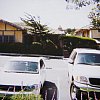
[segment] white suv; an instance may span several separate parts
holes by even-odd
[[[84,49],[80,48],[76,48],[78,49],[74,49],[71,54],[68,60],[68,74],[70,82],[70,95],[72,100],[76,98],[79,100],[85,100],[91,97],[94,100],[97,98],[99,98],[100,100],[100,50],[87,49],[83,48]]]
[[[2,97],[6,95],[20,94],[23,89],[23,94],[29,94],[33,93],[33,94],[37,93],[38,94],[40,93],[40,89],[44,82],[46,77],[45,72],[45,67],[43,58],[37,57],[11,57],[11,59],[6,63],[5,61],[5,65],[3,69],[0,73],[0,96],[2,96]],[[35,91],[36,90],[38,91]]]

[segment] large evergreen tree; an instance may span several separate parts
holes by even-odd
[[[47,26],[48,25],[45,25],[41,24],[41,23],[39,15],[38,17],[33,16],[29,14],[28,15],[27,13],[26,18],[21,18],[21,19],[26,25],[27,27],[28,25],[27,29],[30,33],[34,34],[38,33],[42,34],[46,34],[50,32]]]

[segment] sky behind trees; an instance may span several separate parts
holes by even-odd
[[[62,26],[62,28],[80,28],[89,24],[90,22],[89,18],[88,20],[88,15],[94,5],[89,6],[81,8],[80,10],[74,10],[76,9],[71,10],[67,10],[66,7],[67,4],[65,0],[0,0],[0,18],[1,18],[8,21],[15,22],[21,22],[20,17],[25,18],[26,13],[31,14],[33,16],[40,16],[41,23],[45,24],[52,28],[59,28],[57,27]]]

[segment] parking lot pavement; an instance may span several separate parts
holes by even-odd
[[[41,92],[40,92],[43,98],[43,100],[58,100],[57,95],[57,88],[55,84],[56,83],[48,82],[50,81],[45,81],[43,88],[41,90]]]
[[[67,62],[66,60],[58,59],[49,59],[51,60],[46,60],[46,69],[47,67],[46,73],[47,71],[46,76],[46,80],[52,82],[56,84],[58,90],[57,95],[58,100],[70,100],[69,91],[68,77],[68,73]]]

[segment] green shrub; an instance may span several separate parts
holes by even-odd
[[[29,53],[38,54],[42,54],[43,50],[43,47],[41,43],[38,42],[34,42],[30,45],[29,49],[30,49]]]
[[[46,35],[42,36],[46,38],[42,38],[42,41],[38,42],[28,43],[29,42],[25,43],[0,43],[0,52],[3,53],[16,53],[31,54],[38,54],[53,55],[61,55],[61,56],[63,55],[63,51],[64,49],[68,50],[69,54],[71,53],[74,48],[90,48],[97,49],[97,44],[93,39],[80,37],[72,36],[60,36],[59,39],[60,40],[59,43],[56,43],[56,40],[58,41],[58,34],[56,39],[55,38],[55,43],[54,40],[54,36],[55,37],[57,36],[55,35],[47,35],[45,36]],[[64,44],[63,45],[63,47],[59,47],[61,46],[60,43]],[[53,38],[53,39],[49,39],[49,37],[50,36],[50,38]]]
[[[15,53],[28,54],[35,54],[33,53],[38,54],[39,54],[43,52],[43,48],[41,43],[35,42],[34,41],[31,45],[27,45],[22,43],[0,43],[0,52],[3,53]]]
[[[56,44],[55,44],[50,40],[46,40],[44,51],[44,54],[49,55],[56,55],[57,51],[58,48]]]
[[[59,39],[62,40],[64,48],[63,46],[63,48],[68,50],[70,54],[74,48],[90,48],[97,49],[97,47],[98,47],[96,42],[95,41],[95,40],[88,38],[84,37],[70,36],[63,36]]]
[[[12,95],[14,96],[10,97],[10,100],[43,100],[41,97],[41,95],[28,94],[15,94],[17,95]]]
[[[3,53],[24,53],[26,49],[24,44],[20,43],[0,43],[0,52]]]

